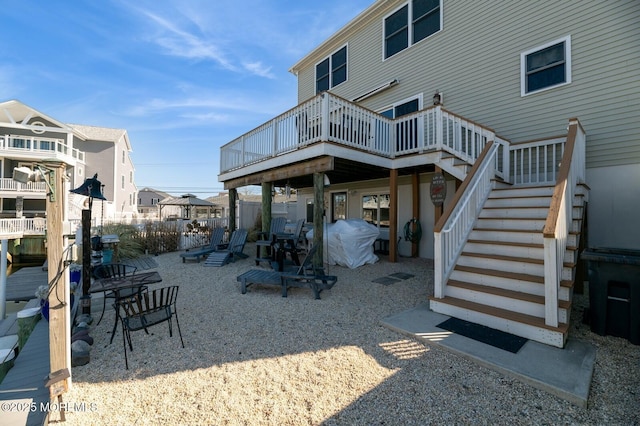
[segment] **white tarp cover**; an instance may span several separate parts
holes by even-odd
[[[331,265],[339,265],[348,267],[353,269],[363,265],[376,263],[379,259],[374,253],[373,246],[375,241],[379,236],[379,231],[377,227],[361,219],[349,219],[345,220],[339,220],[334,223],[325,225],[324,240],[324,259]],[[310,230],[307,234],[308,241],[312,241],[313,237],[313,230]]]

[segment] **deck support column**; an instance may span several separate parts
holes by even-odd
[[[7,266],[8,244],[8,239],[1,239],[0,278],[0,321],[4,319],[6,314],[6,298],[7,276]]]
[[[313,259],[313,265],[317,268],[324,268],[323,251],[324,243],[323,239],[324,233],[323,221],[324,211],[324,173],[319,173],[317,172],[313,174],[314,196],[313,221],[313,247],[318,246],[323,249],[316,250],[315,256]]]
[[[389,262],[397,262],[398,228],[397,219],[398,221],[398,214],[397,210],[398,204],[398,173],[397,169],[392,169],[390,172],[390,195],[389,218]]]
[[[269,232],[271,223],[272,209],[272,194],[273,184],[270,182],[262,182],[262,197],[261,212],[262,232]],[[272,238],[269,235],[268,238]]]
[[[418,220],[420,219],[420,202],[419,179],[419,175],[416,171],[412,175],[412,217]],[[412,241],[411,248],[411,257],[419,257],[419,242]],[[417,225],[413,224],[411,225],[414,227],[413,231],[415,231]]]
[[[236,227],[236,207],[237,193],[237,189],[233,188],[234,189],[229,189],[229,210],[228,223],[228,227],[230,234]]]

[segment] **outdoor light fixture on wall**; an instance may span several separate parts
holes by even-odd
[[[433,105],[435,106],[442,105],[443,103],[443,94],[437,90],[436,89],[436,93],[433,96]]]
[[[51,202],[55,202],[55,187],[54,189],[55,181],[53,175],[50,170],[38,165],[34,171],[27,167],[20,167],[14,168],[12,178],[16,181],[25,184],[29,182],[38,182],[43,181],[47,184],[49,191],[48,195]]]

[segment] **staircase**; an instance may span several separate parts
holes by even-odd
[[[545,325],[545,278],[543,230],[554,190],[554,186],[512,186],[494,181],[494,186],[468,238],[445,286],[444,298],[430,298],[430,307],[434,311],[559,347],[563,347],[567,336],[578,251],[586,191],[579,187],[573,200],[572,224],[567,241],[561,280],[558,295],[558,327]]]

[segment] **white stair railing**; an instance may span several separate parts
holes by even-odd
[[[576,185],[585,182],[585,155],[586,135],[578,119],[572,118],[569,125],[569,131],[549,211],[543,232],[544,250],[545,285],[545,324],[554,327],[558,327],[558,296],[562,275],[564,259],[569,233],[573,219],[572,212]]]
[[[452,208],[446,210],[434,229],[434,297],[443,299],[445,285],[461,252],[463,247],[492,188],[492,180],[495,175],[495,163],[499,145],[490,140],[485,147],[465,180],[457,192],[451,203]]]

